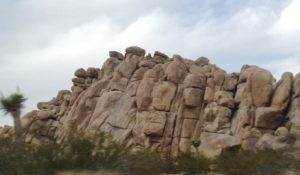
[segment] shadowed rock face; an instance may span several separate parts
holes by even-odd
[[[73,84],[70,91],[66,90],[60,91],[57,96],[50,101],[38,103],[38,111],[33,111],[25,115],[22,120],[25,131],[25,139],[27,143],[38,144],[46,140],[62,141],[72,124],[83,132],[100,131],[109,132],[117,142],[135,150],[147,148],[161,152],[168,152],[175,156],[178,152],[195,151],[191,144],[192,139],[201,141],[198,151],[209,157],[219,156],[222,150],[238,146],[246,150],[252,150],[269,148],[276,149],[283,149],[292,145],[287,144],[287,139],[290,133],[294,134],[300,141],[300,75],[294,76],[290,73],[284,73],[277,83],[269,71],[255,66],[244,65],[239,73],[227,73],[216,65],[210,64],[207,58],[201,57],[195,61],[189,60],[176,55],[171,58],[160,52],[155,52],[154,57],[150,55],[145,56],[145,50],[138,47],[128,47],[124,55],[115,51],[110,51],[110,56],[101,69],[97,68],[79,69],[75,71],[75,76],[72,80]],[[11,129],[1,128],[0,132],[2,136],[6,136]]]

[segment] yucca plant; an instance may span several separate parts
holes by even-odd
[[[7,97],[2,96],[0,99],[0,109],[4,111],[6,115],[7,114],[10,114],[13,118],[14,122],[15,134],[15,146],[16,150],[15,154],[17,157],[16,165],[15,169],[16,171],[16,175],[22,175],[23,173],[23,168],[22,156],[24,147],[22,135],[22,129],[20,116],[21,114],[21,109],[23,108],[23,104],[26,100],[23,95],[18,92],[16,92]]]
[[[200,145],[201,143],[201,141],[199,140],[192,140],[192,146],[197,149]]]
[[[191,143],[194,148],[195,148],[197,156],[199,157],[199,152],[198,147],[200,146],[201,142],[200,140],[195,140],[197,139],[193,140],[192,141]]]
[[[14,122],[15,134],[16,138],[16,142],[18,143],[22,142],[22,129],[20,116],[21,114],[21,109],[23,108],[23,104],[26,99],[23,95],[18,92],[16,92],[7,97],[2,96],[0,99],[0,109],[4,111],[6,115],[7,114],[10,114],[13,118]]]

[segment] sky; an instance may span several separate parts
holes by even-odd
[[[212,63],[217,65],[228,72],[238,72],[243,64],[253,64],[270,70],[278,80],[283,72],[289,71],[295,74],[300,72],[300,0],[201,0],[153,0],[149,1],[133,0],[28,0],[0,0],[0,93],[6,96],[15,91],[18,86],[21,92],[27,97],[23,114],[35,109],[37,102],[48,101],[55,97],[58,91],[64,89],[70,89],[74,71],[78,68],[100,67],[108,57],[108,50],[116,50],[124,53],[125,48],[134,45],[144,48],[147,52],[152,53],[157,50],[165,53],[171,57],[174,54],[179,54],[184,57],[194,60],[201,56],[207,56]],[[0,112],[0,125],[12,124],[11,117]]]

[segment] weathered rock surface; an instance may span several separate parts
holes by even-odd
[[[289,146],[287,140],[291,134],[300,142],[300,74],[294,77],[291,73],[284,73],[277,83],[270,72],[256,66],[244,65],[239,73],[228,73],[210,62],[207,57],[201,57],[194,61],[183,58],[179,55],[175,55],[171,58],[159,51],[155,52],[153,58],[150,54],[145,57],[146,51],[136,46],[127,48],[124,55],[115,51],[108,52],[110,57],[103,65],[101,69],[97,68],[79,69],[75,71],[75,76],[72,80],[73,86],[70,90],[60,91],[57,96],[48,102],[38,103],[38,110],[26,114],[22,119],[22,125],[24,127],[26,143],[40,144],[43,140],[63,141],[65,136],[69,131],[71,125],[75,125],[79,129],[84,132],[97,130],[110,133],[117,142],[129,148],[136,149],[147,148],[162,152],[168,152],[175,156],[178,152],[195,151],[191,144],[191,140],[200,140],[199,152],[209,157],[216,157],[223,151],[233,147],[239,147],[246,150],[270,149],[283,149]],[[13,131],[10,127],[0,128],[0,137],[6,137]]]
[[[211,133],[203,132],[201,135],[201,143],[202,143],[199,148],[199,152],[209,158],[214,158],[220,155],[224,149],[229,149],[240,145],[240,141],[235,137],[230,135],[225,134]]]
[[[258,127],[270,129],[275,129],[283,123],[283,118],[284,118],[279,109],[271,107],[260,107],[256,109],[255,117],[255,126]]]

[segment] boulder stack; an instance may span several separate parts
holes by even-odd
[[[284,73],[281,79],[277,82],[269,71],[256,66],[244,65],[239,73],[228,73],[215,65],[211,64],[208,58],[201,57],[193,61],[174,54],[171,58],[162,52],[156,51],[153,57],[141,48],[135,46],[127,48],[124,55],[115,51],[110,51],[108,60],[103,64],[101,69],[97,68],[79,69],[75,71],[75,78],[72,79],[73,87],[69,90],[60,91],[57,96],[48,102],[38,102],[38,110],[26,114],[22,119],[25,134],[26,142],[36,144],[49,140],[60,142],[64,140],[65,135],[70,131],[70,126],[74,125],[83,132],[94,131],[101,131],[111,134],[114,140],[123,145],[134,150],[139,149],[149,149],[160,152],[166,152],[176,156],[180,152],[197,151],[190,143],[194,140],[202,141],[197,150],[208,157],[216,157],[224,150],[234,147],[239,147],[246,150],[269,149],[282,149],[300,144],[300,75],[294,76],[290,73]],[[5,136],[12,130],[5,127],[0,129],[0,136]],[[289,143],[290,134],[296,137],[296,145]]]

